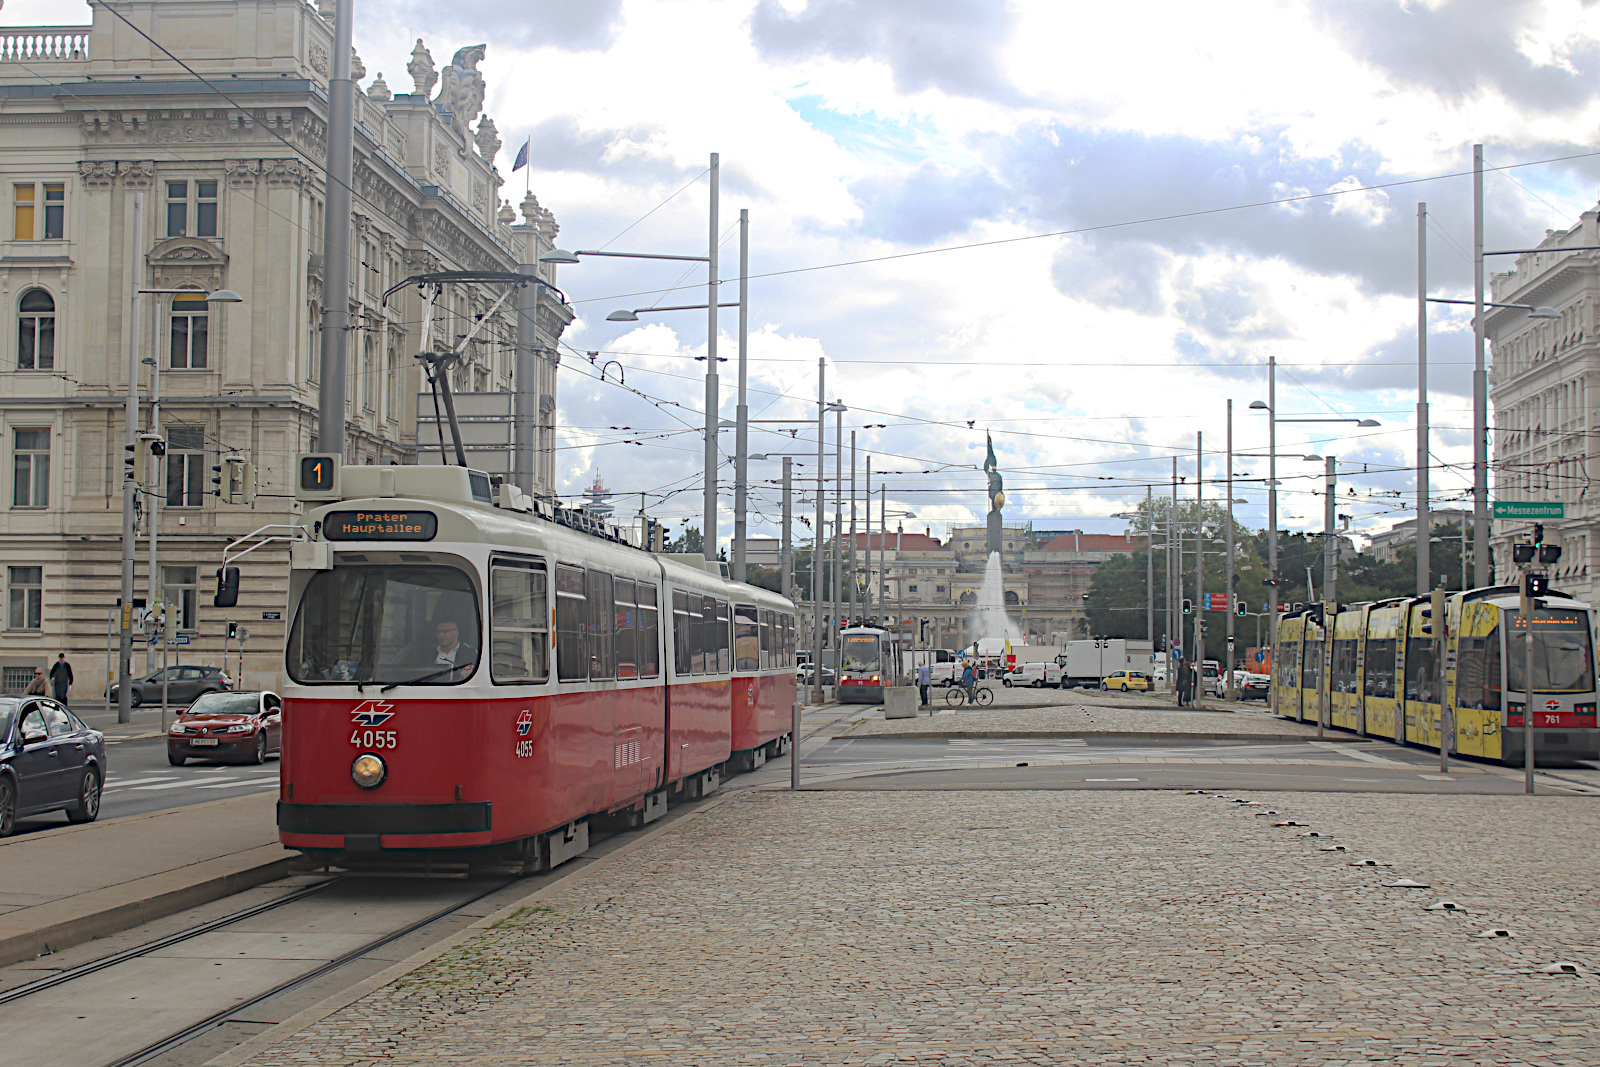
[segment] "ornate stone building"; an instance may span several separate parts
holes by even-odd
[[[241,606],[226,613],[210,607],[211,578],[227,542],[265,525],[298,521],[290,477],[294,456],[316,447],[326,112],[333,13],[300,0],[104,2],[93,4],[93,25],[0,29],[0,193],[6,212],[0,237],[0,432],[6,626],[0,637],[0,688],[9,690],[62,649],[77,662],[76,700],[99,699],[105,672],[108,622],[119,596],[121,502],[130,339],[141,361],[139,392],[148,399],[158,375],[166,459],[142,492],[136,597],[150,588],[144,537],[158,511],[157,596],[169,605],[178,640],[174,662],[217,665],[228,621],[248,628],[243,680],[251,687],[276,683],[285,623],[286,555],[265,550],[246,558]],[[439,270],[514,271],[553,246],[557,224],[530,193],[517,213],[499,198],[498,136],[483,104],[482,45],[461,48],[441,74],[421,40],[411,55],[388,60],[410,77],[412,92],[395,93],[356,58],[356,121],[346,463],[416,463],[422,374],[415,354],[455,343],[501,294],[497,286],[449,286],[436,307],[430,337],[422,336],[423,302],[414,285],[383,295],[408,275]],[[502,394],[511,389],[517,316],[508,300],[450,372],[458,392]],[[541,300],[535,490],[550,493],[553,479],[556,343],[571,314],[558,300]],[[130,263],[136,256],[149,289],[234,290],[244,302],[213,305],[180,294],[142,295],[137,336],[129,339]],[[251,504],[212,496],[212,468],[232,456],[252,463],[259,493]],[[144,201],[142,228],[133,232],[134,195]]]
[[[1547,541],[1563,545],[1563,557],[1551,574],[1557,588],[1588,601],[1600,593],[1600,499],[1591,491],[1595,434],[1600,431],[1594,412],[1600,393],[1589,388],[1600,379],[1600,253],[1568,248],[1600,245],[1600,208],[1585,211],[1572,229],[1547,232],[1536,250],[1517,257],[1512,271],[1491,276],[1491,301],[1549,307],[1560,313],[1559,319],[1533,318],[1517,308],[1492,308],[1486,315],[1486,336],[1492,346],[1493,362],[1490,370],[1492,499],[1503,501],[1543,501],[1563,503],[1565,518],[1544,521]],[[1515,575],[1508,544],[1528,532],[1530,521],[1504,520],[1493,522],[1494,578],[1503,582]]]

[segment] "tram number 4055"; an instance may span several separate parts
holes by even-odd
[[[353,746],[371,749],[393,749],[397,747],[397,732],[388,730],[370,730],[354,730],[350,741]]]

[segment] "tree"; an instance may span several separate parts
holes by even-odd
[[[675,540],[668,542],[666,548],[667,552],[677,554],[690,554],[699,555],[703,553],[704,547],[704,539],[701,531],[697,526],[691,525],[686,527],[682,534]]]

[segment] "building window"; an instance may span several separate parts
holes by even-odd
[[[168,610],[169,632],[193,631],[197,629],[197,605],[198,599],[197,568],[192,566],[167,566],[163,569],[163,600]]]
[[[19,430],[14,431],[13,508],[46,508],[49,503],[50,430]]]
[[[189,218],[193,218],[192,236],[213,237],[217,235],[218,203],[218,183],[214,181],[172,181],[166,183],[167,203],[166,236],[173,237],[191,235]],[[193,188],[193,198],[189,193]]]
[[[54,370],[55,304],[50,294],[41,289],[32,289],[23,294],[19,304],[18,368],[24,370]]]
[[[8,597],[9,605],[8,628],[14,630],[40,630],[42,626],[42,566],[12,566],[8,569]]]
[[[359,388],[362,408],[367,411],[374,411],[376,390],[374,356],[374,340],[369,336],[364,339]]]
[[[166,479],[166,506],[176,508],[197,508],[203,505],[205,464],[204,431],[193,427],[172,427],[167,430]]]
[[[918,584],[913,583],[908,585],[908,591],[912,593],[918,592]]]
[[[207,368],[208,312],[204,293],[174,296],[171,313],[170,350],[170,368],[175,369],[203,369]]]
[[[45,183],[41,186],[29,183],[14,185],[14,239],[19,240],[60,240],[64,235],[64,183]],[[42,206],[38,198],[42,187]]]

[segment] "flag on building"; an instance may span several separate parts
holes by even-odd
[[[515,158],[511,169],[513,173],[528,164],[529,155],[531,146],[531,134],[518,151]]]

